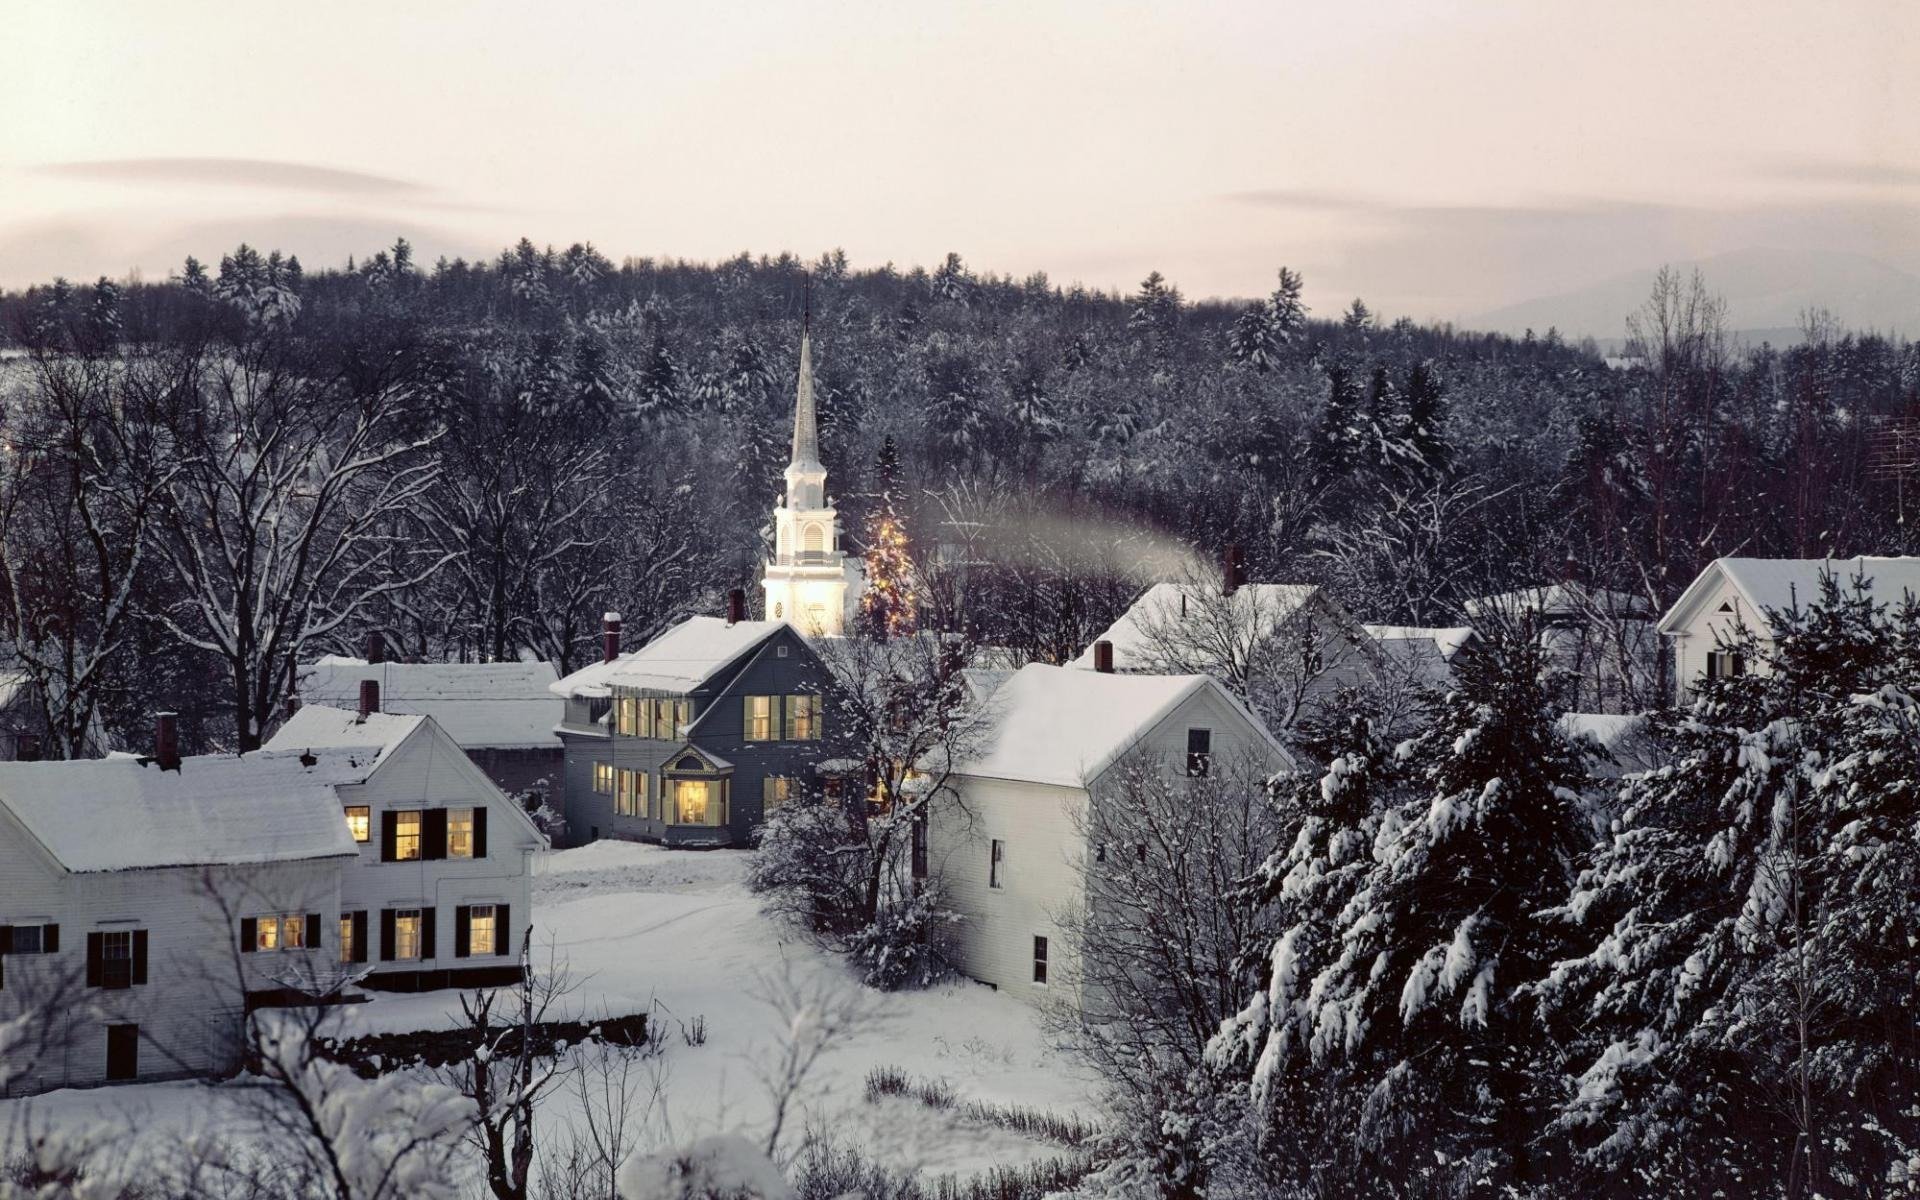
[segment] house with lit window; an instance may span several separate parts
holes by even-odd
[[[1707,565],[1657,623],[1658,633],[1671,641],[1677,701],[1684,703],[1701,681],[1765,670],[1764,652],[1777,634],[1773,614],[1806,609],[1820,598],[1823,578],[1832,578],[1847,595],[1859,589],[1875,603],[1893,608],[1912,597],[1920,600],[1920,557],[1862,557],[1839,559],[1772,559],[1723,557]],[[1740,631],[1750,633],[1760,654],[1751,660],[1738,643]]]
[[[787,621],[745,621],[743,597],[737,591],[729,600],[730,618],[695,616],[675,626],[635,652],[620,653],[618,617],[609,613],[601,660],[553,684],[566,706],[558,732],[565,747],[565,815],[572,845],[607,837],[658,842],[672,846],[746,846],[764,815],[812,777],[814,765],[826,756],[832,718],[830,673],[808,640]]]
[[[155,754],[87,760],[0,763],[0,1028],[16,1035],[0,1041],[0,1095],[29,1094],[51,1088],[222,1073],[238,1067],[243,1016],[255,1006],[335,991],[345,982],[338,942],[342,872],[358,852],[340,808],[341,788],[365,785],[370,764],[360,752],[263,750],[239,756],[178,756],[170,715],[163,715]]]
[[[519,953],[530,916],[532,857],[546,842],[521,806],[504,793],[437,722],[426,715],[383,713],[377,685],[367,681],[359,708],[304,705],[276,732],[266,749],[286,753],[345,754],[365,766],[361,779],[338,783],[334,807],[355,851],[340,871],[340,907],[333,939],[341,964],[366,973],[361,986],[377,989],[410,990],[498,985],[520,979]]]
[[[1089,844],[1095,806],[1115,802],[1123,770],[1135,765],[1180,780],[1204,780],[1229,771],[1257,781],[1294,766],[1294,760],[1253,713],[1212,676],[1116,673],[1104,668],[1084,670],[1032,663],[1001,682],[986,699],[987,732],[973,751],[954,764],[913,843],[912,871],[940,879],[945,900],[962,916],[956,939],[957,967],[966,975],[1034,1003],[1056,998],[1078,1003],[1074,952],[1066,937],[1071,918],[1084,904],[1086,872],[1133,848]]]

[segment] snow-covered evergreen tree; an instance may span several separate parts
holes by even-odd
[[[1766,670],[1701,684],[1692,704],[1656,723],[1672,763],[1625,780],[1613,833],[1557,915],[1584,939],[1585,952],[1560,964],[1538,991],[1572,1040],[1574,1071],[1556,1122],[1597,1184],[1635,1192],[1808,1196],[1910,1194],[1919,1185],[1920,1057],[1920,932],[1920,664],[1900,648],[1920,639],[1920,611],[1884,612],[1858,589],[1829,578],[1810,609],[1772,615],[1776,637],[1770,651],[1742,633],[1736,648]]]
[[[1584,753],[1557,732],[1548,666],[1536,640],[1524,631],[1493,632],[1423,731],[1387,757],[1362,727],[1354,729],[1321,782],[1296,840],[1264,873],[1287,916],[1269,959],[1267,990],[1215,1043],[1216,1062],[1251,1064],[1251,1091],[1270,1124],[1269,1142],[1327,1149],[1294,1163],[1302,1187],[1334,1170],[1347,1194],[1492,1195],[1545,1175],[1534,1140],[1543,1103],[1534,1072],[1552,1057],[1540,1039],[1527,986],[1541,979],[1562,950],[1561,932],[1538,915],[1568,886],[1583,836],[1578,790],[1586,781]]]

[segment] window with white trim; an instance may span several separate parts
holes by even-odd
[[[496,908],[492,905],[472,905],[469,910],[469,952],[474,955],[491,955],[497,953],[497,931]]]
[[[988,886],[995,889],[1002,888],[1004,881],[1005,845],[1002,840],[994,839],[990,845],[990,857]]]

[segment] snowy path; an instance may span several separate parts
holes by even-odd
[[[561,963],[575,985],[562,1007],[586,1015],[653,1010],[663,1043],[669,1120],[675,1140],[731,1128],[761,1136],[769,1109],[754,1067],[779,1033],[774,1013],[758,998],[767,972],[785,969],[799,980],[852,982],[840,963],[763,917],[742,881],[745,851],[687,852],[628,843],[605,842],[542,856],[534,886],[535,964]],[[965,1171],[1052,1155],[1058,1148],[898,1099],[870,1105],[863,1096],[866,1073],[880,1064],[947,1082],[960,1097],[1082,1113],[1088,1111],[1088,1085],[1070,1061],[1050,1048],[1032,1009],[978,985],[964,982],[885,998],[873,1029],[846,1039],[821,1061],[795,1125],[833,1135],[889,1162],[936,1172]],[[181,1130],[221,1128],[228,1090],[188,1083],[60,1092],[30,1102],[35,1123],[63,1127],[118,1113],[143,1132],[168,1137]],[[457,1019],[456,992],[384,996],[346,1012],[344,1032],[394,1032],[443,1026]],[[574,1100],[564,1095],[551,1098],[542,1116],[563,1124],[572,1118]],[[706,1042],[691,1046],[682,1032],[704,1018]],[[23,1102],[0,1102],[0,1130]]]

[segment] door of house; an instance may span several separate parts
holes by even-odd
[[[107,1026],[107,1055],[106,1078],[110,1081],[135,1080],[138,1073],[138,1038],[139,1028],[137,1024],[118,1024]]]

